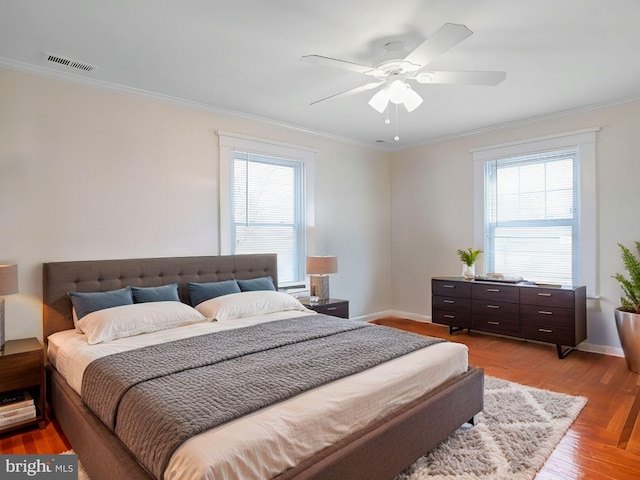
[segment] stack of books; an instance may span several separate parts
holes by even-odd
[[[33,399],[31,395],[27,390],[23,392],[16,392],[0,396],[0,428],[10,426],[36,417],[36,407]]]

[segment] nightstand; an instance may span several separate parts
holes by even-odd
[[[14,429],[37,424],[40,428],[44,428],[46,424],[45,407],[44,351],[42,343],[36,338],[25,338],[27,339],[10,340],[6,341],[4,350],[0,351],[0,395],[15,392],[28,391],[33,398],[36,406],[36,417],[9,425],[0,426],[0,434]]]
[[[302,297],[304,298],[299,298],[300,302],[306,307],[319,313],[330,315],[342,318],[349,318],[349,300],[334,299],[332,298],[325,300],[320,300],[315,303],[311,304],[309,297]]]

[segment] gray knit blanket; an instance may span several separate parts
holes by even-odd
[[[144,467],[156,478],[161,478],[172,454],[182,443],[196,434],[321,385],[372,367],[442,340],[409,333],[386,327],[321,315],[265,323],[253,326],[178,340],[111,355],[93,361],[85,371],[82,384],[82,400],[119,438]]]

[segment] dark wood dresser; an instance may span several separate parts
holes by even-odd
[[[586,339],[586,286],[562,286],[558,287],[531,285],[526,283],[512,284],[472,280],[468,281],[458,277],[440,277],[432,279],[432,322],[448,325],[451,333],[465,329],[498,334],[556,344],[559,359],[563,358],[579,344]]]

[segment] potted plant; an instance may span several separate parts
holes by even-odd
[[[629,278],[617,273],[613,276],[619,283],[625,295],[620,298],[621,306],[615,309],[614,313],[618,332],[620,340],[629,369],[635,372],[640,372],[640,260],[626,247],[618,243],[622,251],[622,258],[626,269],[629,275]],[[640,255],[640,242],[635,242],[636,249]]]
[[[462,263],[462,277],[468,280],[475,279],[475,264],[480,255],[484,251],[477,249],[468,248],[467,250],[458,249],[457,253]]]

